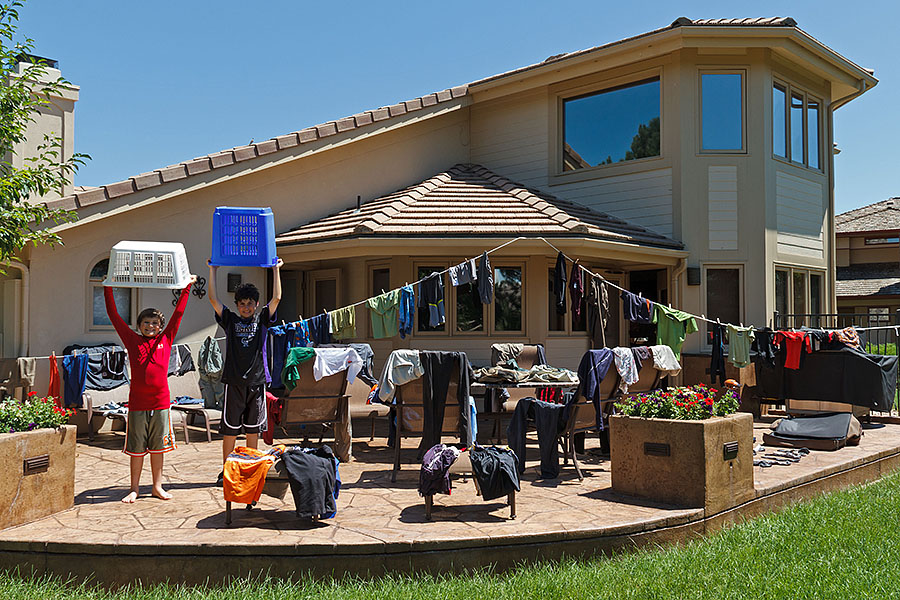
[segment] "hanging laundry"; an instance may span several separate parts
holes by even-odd
[[[54,398],[58,405],[62,406],[62,399],[60,391],[60,377],[57,359],[54,351],[49,358],[49,375],[48,396]]]
[[[729,347],[728,358],[731,363],[738,368],[742,368],[751,364],[750,354],[751,344],[755,338],[753,327],[740,327],[729,324],[727,327],[727,335]]]
[[[837,337],[838,340],[846,346],[859,349],[861,345],[860,339],[858,333],[853,326],[842,329],[832,331],[833,335]]]
[[[672,309],[659,304],[655,304],[652,322],[657,325],[657,344],[670,346],[676,358],[680,360],[680,354],[683,343],[687,334],[698,332],[697,320],[691,315],[676,309]]]
[[[399,334],[399,316],[400,290],[393,290],[367,300],[366,305],[370,310],[373,338],[378,339],[394,337]]]
[[[327,376],[347,370],[347,383],[352,385],[363,366],[363,362],[357,351],[350,347],[335,348],[316,348],[313,370],[314,379],[318,381]]]
[[[283,370],[286,354],[292,345],[296,328],[292,325],[269,326],[267,333],[268,334],[267,347],[268,351],[267,355],[270,372],[276,374],[268,389],[283,389],[283,383],[280,376]]]
[[[776,365],[776,356],[778,351],[775,345],[775,336],[776,332],[769,327],[754,330],[755,338],[750,348],[757,352],[761,362],[770,367],[774,368]]]
[[[719,385],[723,385],[726,378],[725,351],[725,326],[719,323],[710,324],[711,330],[711,341],[712,349],[711,354],[710,371],[711,383],[716,384],[717,376],[719,379]]]
[[[295,505],[296,515],[302,518],[332,518],[337,512],[336,500],[339,494],[340,486],[338,463],[329,445],[314,449],[294,447],[287,450],[281,458],[286,469]]]
[[[198,366],[199,386],[204,402],[204,408],[222,410],[224,406],[225,386],[222,378],[224,367],[224,359],[217,341],[212,336],[207,336],[198,352]]]
[[[311,345],[311,341],[308,322],[307,320],[303,320],[287,325],[288,330],[293,330],[294,336],[288,347],[289,348],[301,346],[302,347],[307,347]]]
[[[676,376],[681,372],[682,368],[671,347],[664,345],[649,346],[653,359],[653,364],[656,369],[663,372],[668,376]]]
[[[300,378],[299,366],[304,363],[315,358],[316,352],[315,348],[301,347],[297,347],[289,350],[286,356],[283,371],[281,375],[283,385],[289,391],[293,390]]]
[[[22,387],[27,389],[33,387],[35,378],[36,364],[36,359],[29,357],[21,357],[16,359],[18,368],[18,372],[19,382]]]
[[[799,369],[801,356],[805,347],[807,352],[812,352],[809,336],[807,333],[800,331],[776,331],[775,342],[780,346],[784,346],[786,353],[784,367],[788,369]]]
[[[616,347],[612,349],[614,354],[616,369],[620,376],[619,388],[627,394],[628,387],[635,384],[639,379],[638,368],[634,360],[634,356],[630,348]]]
[[[330,318],[329,313],[325,312],[308,319],[307,323],[310,341],[314,344],[326,344],[332,342],[330,330]]]
[[[413,326],[416,313],[415,296],[414,291],[412,286],[407,284],[400,289],[400,301],[398,325],[400,338],[404,340],[406,336],[411,334],[413,330]]]
[[[428,449],[423,458],[419,476],[418,492],[420,496],[439,494],[451,494],[451,486],[449,474],[449,469],[456,461],[461,453],[457,447],[437,444]]]
[[[600,384],[607,375],[609,369],[615,362],[615,355],[611,349],[607,348],[591,349],[584,354],[577,370],[577,374],[580,382],[579,387],[579,393],[588,400],[592,401],[595,407],[597,428],[604,430],[604,424],[602,420],[600,402],[605,399],[600,396]]]
[[[378,400],[385,404],[392,404],[397,387],[422,376],[424,371],[419,351],[410,349],[400,349],[392,351],[385,363],[378,385]]]
[[[649,300],[625,290],[623,290],[620,296],[623,302],[623,311],[625,319],[632,322],[647,324],[651,323],[651,316],[653,303]]]
[[[440,442],[451,376],[454,371],[458,373],[457,386],[457,404],[459,408],[459,442],[465,445],[471,436],[470,417],[468,410],[472,372],[466,353],[458,352],[421,351],[420,357],[423,368],[423,427],[421,448],[428,448]]]
[[[85,388],[87,372],[88,357],[85,353],[76,355],[67,355],[63,357],[64,396],[63,403],[65,407],[76,407],[80,408],[83,404],[83,395]]]
[[[265,393],[266,409],[266,427],[261,433],[263,440],[266,444],[272,445],[274,441],[274,435],[276,426],[281,424],[281,416],[283,408],[283,403],[282,399],[275,396],[267,390]]]
[[[419,285],[419,308],[428,308],[429,324],[430,327],[437,327],[445,322],[444,297],[444,289],[443,276],[439,273],[433,273],[423,280]]]
[[[645,362],[652,359],[652,354],[649,347],[643,346],[639,346],[633,347],[631,349],[637,369],[641,370]]]
[[[489,501],[520,490],[520,482],[517,468],[518,458],[511,448],[492,446],[485,447],[476,445],[470,448],[470,457],[473,473],[484,501]]]
[[[455,266],[449,268],[448,273],[450,279],[451,285],[455,287],[476,281],[478,274],[475,265],[475,259],[471,258]]]
[[[489,260],[487,252],[483,252],[478,266],[477,275],[477,286],[478,294],[482,304],[489,304],[493,301],[494,285],[494,281],[493,272]]]
[[[586,317],[587,331],[591,341],[592,348],[597,349],[606,347],[605,331],[609,310],[609,300],[606,282],[600,276],[590,273],[586,286]]]
[[[369,386],[373,386],[377,384],[377,380],[374,376],[372,370],[373,369],[374,353],[370,345],[366,343],[353,343],[349,344],[330,344],[318,346],[320,348],[351,348],[357,352],[362,362],[362,368],[358,373],[357,377]]]
[[[177,344],[172,347],[169,363],[167,376],[181,376],[187,373],[195,370],[195,365],[188,346],[185,344]]]
[[[285,451],[285,446],[279,445],[265,452],[252,448],[241,446],[235,447],[233,452],[226,459],[223,470],[223,491],[225,500],[245,504],[251,504],[259,500],[264,486],[267,474],[270,468]]]
[[[343,340],[355,338],[357,334],[356,333],[355,315],[356,313],[355,306],[349,306],[334,310],[330,314],[331,335],[334,340]]]
[[[92,345],[70,344],[63,349],[63,355],[72,354],[87,354],[88,360],[85,389],[90,390],[110,391],[130,382],[125,365],[127,358],[123,346],[110,342]]]
[[[572,305],[572,312],[576,320],[581,318],[581,310],[584,297],[584,285],[583,270],[576,259],[573,263],[570,274],[569,281],[569,285],[570,297]]]
[[[555,305],[557,314],[563,315],[567,313],[566,300],[566,284],[567,280],[566,265],[566,257],[559,251],[554,269],[553,288],[556,301]]]

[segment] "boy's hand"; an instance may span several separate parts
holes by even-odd
[[[279,259],[278,257],[276,263],[273,267],[273,269],[280,269],[283,265],[284,264],[283,260],[279,257]]]
[[[214,270],[217,269],[217,265],[213,265],[211,262],[211,258],[208,258],[207,261],[207,265],[209,266],[210,270]]]

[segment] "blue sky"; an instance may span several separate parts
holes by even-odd
[[[884,1],[853,5],[828,0],[796,2],[664,2],[655,0],[621,3],[573,0],[562,4],[547,2],[472,1],[403,3],[270,1],[256,3],[194,0],[145,2],[86,0],[76,2],[29,0],[21,12],[20,31],[36,41],[35,53],[57,59],[65,77],[82,88],[76,110],[76,150],[94,158],[77,176],[77,185],[100,185],[215,151],[287,133],[314,124],[407,99],[543,60],[548,56],[598,45],[667,25],[677,18],[793,16],[805,31],[862,66],[874,69],[880,85],[835,113],[836,140],[843,152],[836,158],[836,200],[838,212],[900,194],[900,127],[895,110],[900,83],[900,51],[896,26],[900,18],[900,3]]]

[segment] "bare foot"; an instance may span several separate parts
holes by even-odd
[[[134,491],[131,491],[128,495],[123,498],[122,498],[121,502],[128,504],[135,503],[138,496],[138,492]]]
[[[158,488],[153,488],[152,492],[151,492],[154,497],[164,500],[169,500],[172,498],[172,494],[169,493],[160,487]]]

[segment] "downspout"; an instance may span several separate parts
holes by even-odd
[[[684,310],[683,301],[684,303],[684,295],[679,285],[679,280],[681,276],[685,271],[687,267],[687,258],[679,258],[677,266],[672,270],[671,281],[672,292],[670,295],[671,305],[680,310]],[[679,386],[683,384],[683,370],[675,378],[674,385]],[[674,296],[677,291],[677,300]]]
[[[829,168],[828,173],[829,211],[830,217],[827,221],[830,251],[828,257],[829,297],[830,311],[827,306],[825,312],[838,313],[836,294],[836,239],[834,187],[835,183],[834,168],[834,111],[858,97],[869,89],[864,80],[859,80],[858,90],[828,104],[828,141],[826,146],[828,153]]]
[[[22,273],[21,296],[20,325],[19,356],[24,357],[28,356],[29,346],[29,289],[30,273],[28,267],[22,263],[17,261],[9,261],[9,266],[17,269]]]

